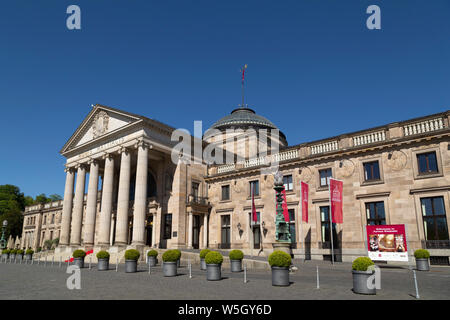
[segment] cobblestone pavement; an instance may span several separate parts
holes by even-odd
[[[413,271],[400,267],[381,267],[381,288],[375,296],[358,295],[352,292],[352,282],[351,265],[347,263],[338,263],[332,266],[330,262],[316,261],[295,264],[300,268],[290,275],[291,286],[287,287],[272,287],[271,282],[271,273],[266,271],[248,270],[247,275],[248,282],[244,284],[244,273],[231,273],[226,267],[222,268],[222,281],[206,281],[206,271],[199,270],[199,265],[192,265],[192,278],[189,277],[189,268],[182,264],[177,277],[163,277],[161,266],[154,267],[149,275],[148,268],[145,264],[139,264],[137,273],[125,273],[123,264],[119,264],[117,273],[114,264],[110,265],[110,271],[97,271],[93,264],[90,270],[88,263],[81,271],[81,290],[69,290],[65,284],[70,274],[66,273],[67,263],[60,266],[57,262],[53,266],[48,261],[47,266],[34,264],[0,264],[0,299],[115,299],[214,300],[218,299],[243,300],[259,299],[263,300],[308,299],[316,300],[331,299],[341,300],[362,299],[366,300],[383,299],[415,299],[415,291]],[[420,299],[450,299],[450,267],[432,266],[429,272],[416,271]],[[316,266],[319,270],[320,289],[317,289]]]

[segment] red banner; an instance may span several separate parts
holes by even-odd
[[[407,244],[405,225],[366,225],[367,235],[367,241],[368,255],[372,260],[389,261],[408,261]]]
[[[255,185],[251,184],[252,188],[251,186],[252,200],[252,220],[255,222],[257,222],[257,216],[254,200],[254,186]]]
[[[302,221],[308,223],[308,205],[309,187],[307,183],[301,182],[301,199],[302,217]]]
[[[341,181],[330,178],[330,183],[329,181],[330,189],[330,199],[331,209],[332,223],[343,223],[343,182]]]
[[[283,201],[282,206],[283,210],[283,214],[286,222],[288,222],[290,221],[289,216],[288,205],[287,207],[286,192],[284,188],[282,191],[283,197]]]

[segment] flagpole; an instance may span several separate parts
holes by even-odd
[[[303,243],[304,242],[302,229],[303,215],[303,196],[302,183],[300,180],[300,204],[301,202],[300,211],[300,231],[301,247],[303,247],[304,255],[304,263],[306,260],[306,256],[305,247]]]
[[[330,226],[330,231],[331,249],[332,263],[334,266],[334,249],[333,240],[332,223],[332,198],[331,194],[330,179],[328,182],[329,193],[330,201],[330,210],[329,214]]]

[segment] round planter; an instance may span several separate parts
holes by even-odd
[[[102,271],[109,270],[109,259],[107,258],[103,259],[98,259],[98,263],[97,268],[98,271]]]
[[[416,259],[416,267],[418,271],[429,271],[429,260],[427,259]]]
[[[4,259],[8,260],[9,258],[9,254],[2,254],[1,258],[3,259],[1,260],[6,260]]]
[[[137,272],[137,260],[125,260],[125,272],[128,273],[133,273]]]
[[[207,280],[212,281],[222,280],[221,279],[221,264],[206,264],[207,270]]]
[[[206,264],[205,259],[200,259],[200,269],[202,270],[206,270]]]
[[[271,267],[272,271],[272,285],[275,286],[289,286],[290,283],[289,278],[289,267],[279,267],[273,266]]]
[[[84,257],[82,258],[74,258],[74,265],[78,266],[80,268],[84,268]]]
[[[26,254],[25,256],[25,260],[31,261],[32,259],[32,254]]]
[[[20,261],[21,260],[23,259],[23,255],[21,254],[16,254],[16,260]]]
[[[163,273],[165,277],[172,277],[177,275],[177,262],[163,262]]]
[[[231,272],[242,272],[242,260],[230,260],[231,262],[230,261]]]
[[[353,280],[353,292],[358,294],[375,295],[376,293],[376,288],[372,289],[368,288],[368,280],[374,273],[374,271],[358,271],[352,270]]]
[[[148,265],[151,267],[155,267],[157,264],[157,258],[153,256],[148,256]]]
[[[10,254],[9,257],[10,260],[15,260],[16,256],[15,254]]]

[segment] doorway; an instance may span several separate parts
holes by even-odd
[[[200,216],[198,215],[193,215],[193,231],[192,229],[193,234],[192,245],[194,249],[199,249],[199,244],[200,226]]]
[[[146,224],[146,244],[147,246],[151,246],[152,244],[152,238],[153,220],[153,216],[151,215],[147,217]]]

